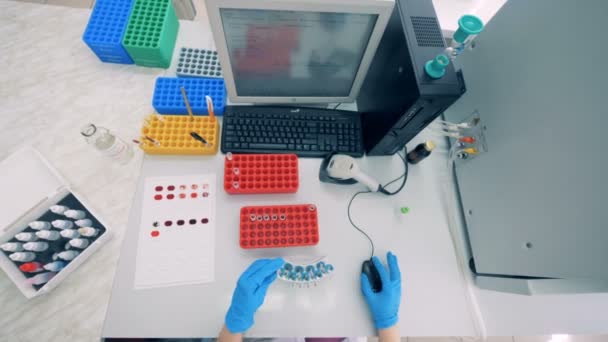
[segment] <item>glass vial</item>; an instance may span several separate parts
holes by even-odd
[[[434,141],[427,141],[424,143],[422,143],[417,146],[410,152],[406,155],[407,161],[411,164],[416,164],[418,163],[430,155],[432,151],[435,147]]]
[[[121,164],[126,164],[133,157],[133,152],[130,145],[111,133],[106,128],[89,123],[81,128],[81,133],[85,138],[88,144],[94,147],[99,152],[105,156]]]

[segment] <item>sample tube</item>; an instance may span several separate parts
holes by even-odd
[[[17,240],[25,242],[38,240],[38,238],[36,234],[31,232],[21,232],[23,233],[16,234],[15,237]]]
[[[85,218],[86,216],[85,212],[80,210],[66,210],[64,213],[65,216],[69,218],[77,220]]]
[[[100,230],[90,227],[83,227],[78,229],[78,233],[82,236],[87,237],[93,237],[97,235],[99,231]]]
[[[58,272],[66,266],[66,263],[62,261],[53,261],[55,262],[48,263],[43,266],[44,269],[48,271],[54,272]]]
[[[63,238],[71,239],[75,239],[80,237],[80,235],[79,231],[72,229],[65,229],[61,231],[60,234]]]
[[[82,219],[75,221],[75,224],[80,227],[90,227],[92,225],[92,221],[89,219]]]
[[[19,262],[28,262],[34,260],[36,256],[35,253],[29,252],[16,252],[9,255],[9,258],[14,261]]]
[[[28,224],[29,227],[36,230],[46,230],[51,229],[51,225],[49,222],[41,221],[34,221]]]
[[[46,283],[56,275],[56,273],[52,272],[46,272],[37,275],[33,277],[26,280],[27,283],[31,285],[40,285]]]
[[[85,249],[89,244],[89,242],[87,239],[77,238],[78,239],[73,239],[69,241],[69,244],[73,247],[81,249]]]
[[[21,243],[17,242],[10,242],[0,245],[0,249],[1,249],[6,252],[18,252],[23,251],[23,247]]]
[[[19,268],[22,272],[29,273],[33,273],[38,272],[43,270],[42,265],[38,262],[29,262],[19,266]]]
[[[60,237],[60,235],[58,231],[50,230],[46,230],[48,231],[42,231],[36,232],[36,236],[42,239],[53,241],[58,240]]]
[[[49,210],[52,212],[56,214],[60,214],[60,215],[64,213],[65,211],[69,210],[69,208],[65,206],[59,205],[54,205],[49,208]]]
[[[71,250],[67,250],[69,251],[64,251],[57,254],[57,257],[63,260],[69,261],[72,260],[77,257],[80,253],[77,251]]]
[[[49,244],[46,242],[28,242],[22,245],[25,250],[31,251],[40,252],[47,250],[49,248]]]
[[[73,228],[74,224],[70,221],[66,220],[55,220],[53,221],[52,222],[52,226],[59,229],[69,229]]]

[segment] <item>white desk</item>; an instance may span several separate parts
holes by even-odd
[[[106,337],[142,337],[149,336],[184,337],[215,336],[220,330],[237,278],[255,258],[282,255],[326,255],[338,270],[331,279],[314,289],[291,289],[278,282],[268,293],[267,301],[256,316],[256,323],[247,336],[370,336],[374,334],[368,311],[360,294],[359,275],[362,261],[369,256],[369,245],[366,239],[350,226],[346,214],[347,202],[359,186],[348,187],[322,184],[318,181],[319,159],[300,159],[300,189],[297,194],[283,195],[230,196],[220,191],[217,198],[216,247],[216,278],[215,283],[140,291],[133,290],[135,259],[141,208],[142,184],[144,177],[215,172],[221,183],[223,167],[223,155],[212,157],[176,157],[145,156],[116,275],[111,299],[102,335]],[[438,177],[444,165],[443,158],[438,155],[419,166],[411,168],[410,178],[405,190],[397,196],[389,198],[374,195],[358,198],[353,207],[354,219],[371,232],[380,255],[391,249],[399,256],[405,281],[400,325],[403,336],[446,335],[477,335],[465,296],[463,277],[459,273],[447,227],[447,221],[441,210],[441,194]],[[319,207],[320,243],[317,247],[245,251],[238,246],[238,211],[245,205],[314,202]],[[177,46],[210,48],[214,46],[207,23],[203,22],[181,22]],[[385,183],[402,173],[402,163],[397,156],[365,159],[362,166]],[[412,211],[407,217],[397,213],[400,206],[411,206]],[[167,74],[173,73],[174,62]]]
[[[221,327],[237,278],[255,258],[297,255],[326,255],[337,269],[332,278],[311,289],[293,289],[277,281],[269,290],[266,301],[256,316],[256,323],[247,336],[369,336],[375,334],[360,292],[359,278],[361,262],[369,256],[369,245],[366,239],[351,227],[346,217],[346,207],[350,197],[360,186],[347,187],[320,183],[317,178],[320,159],[300,159],[300,189],[296,194],[231,196],[220,190],[217,196],[216,245],[216,264],[215,283],[147,290],[133,290],[134,268],[140,216],[143,178],[149,176],[172,175],[216,172],[222,180],[223,155],[212,157],[173,157],[145,156],[116,275],[112,295],[103,331],[105,337],[167,336],[178,337],[215,336]],[[374,195],[358,198],[353,206],[354,219],[369,231],[377,246],[378,254],[391,250],[398,255],[404,280],[400,327],[402,335],[436,335],[439,330],[445,335],[474,335],[475,331],[465,298],[462,278],[458,271],[445,217],[440,210],[440,194],[436,171],[443,162],[439,156],[412,168],[406,189],[394,198]],[[320,242],[316,247],[260,250],[243,250],[238,246],[239,208],[246,205],[314,202],[319,208]],[[362,166],[381,179],[390,180],[402,172],[402,162],[396,157],[364,158]],[[398,214],[400,206],[408,206],[413,210],[407,215]]]

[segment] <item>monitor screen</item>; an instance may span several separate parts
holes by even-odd
[[[220,8],[220,15],[229,56],[237,95],[255,97],[348,97],[379,15],[371,14],[247,9]]]

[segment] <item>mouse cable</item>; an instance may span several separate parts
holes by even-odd
[[[404,173],[400,176],[392,180],[381,187],[381,192],[385,194],[390,196],[395,195],[401,191],[404,187],[407,180],[408,172],[408,164],[406,158],[397,153],[398,156],[403,160],[404,164]],[[366,191],[360,191],[355,193],[351,198],[348,205],[347,210],[347,215],[350,222],[353,227],[366,237],[369,242],[371,246],[371,255],[370,260],[374,255],[375,249],[374,242],[368,234],[355,224],[352,218],[351,213],[351,206],[353,202],[358,195],[372,192],[368,190]],[[403,181],[400,186],[396,191],[392,192],[388,192],[385,188],[398,181],[403,178]],[[406,154],[406,151],[404,147],[404,154]]]

